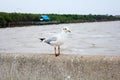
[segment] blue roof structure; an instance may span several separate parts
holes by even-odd
[[[40,20],[43,21],[50,21],[50,20],[49,16],[45,15],[44,15],[40,17]]]

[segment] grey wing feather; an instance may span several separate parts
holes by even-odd
[[[51,41],[56,41],[57,39],[57,37],[52,37],[48,39],[45,41],[45,42],[49,44],[50,44]]]

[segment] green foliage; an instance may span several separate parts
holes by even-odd
[[[108,15],[90,15],[92,14],[86,15],[75,15],[67,14],[69,15],[63,14],[64,15],[53,14],[49,14],[50,18],[54,21],[55,20],[56,21],[60,21],[62,23],[67,23],[80,22],[89,22],[102,21],[107,21],[120,20],[120,18],[114,17],[116,16]]]
[[[1,16],[0,17],[0,27],[5,25],[6,24],[6,20]]]
[[[85,15],[77,15],[73,14],[75,15],[69,14],[33,14],[19,13],[10,13],[0,12],[0,25],[1,27],[8,26],[10,22],[11,23],[15,22],[13,23],[22,22],[34,22],[38,21],[36,22],[40,21],[40,16],[43,15],[48,15],[51,19],[51,21],[57,21],[61,23],[74,23],[83,22],[87,22],[102,21],[107,21],[120,20],[120,17],[118,17],[110,15],[91,15],[93,14]]]

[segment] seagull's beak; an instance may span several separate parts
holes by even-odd
[[[71,32],[71,30],[66,30],[69,32]]]

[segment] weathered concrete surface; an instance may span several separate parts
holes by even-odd
[[[89,56],[71,55],[61,55],[58,57],[53,56],[55,55],[51,55],[33,54],[0,54],[0,80],[120,80],[120,56]]]

